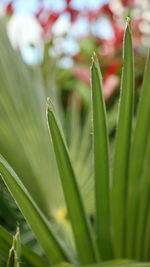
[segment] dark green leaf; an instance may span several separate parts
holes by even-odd
[[[70,159],[67,147],[64,140],[63,135],[61,131],[54,113],[51,103],[49,102],[47,105],[47,115],[49,128],[54,148],[56,159],[61,180],[65,197],[69,215],[72,225],[74,233],[76,245],[81,263],[86,265],[92,263],[96,262],[96,254],[93,240],[89,222],[85,213],[79,189],[77,183],[75,175]]]
[[[92,101],[93,121],[93,128],[94,150],[94,164],[95,186],[95,192],[96,214],[96,230],[99,248],[101,257],[103,260],[112,258],[111,236],[110,215],[110,189],[109,166],[109,162],[108,141],[108,137],[106,117],[106,110],[104,100],[103,92],[102,79],[101,75],[98,61],[95,54],[92,59],[93,60],[91,70]]]
[[[141,96],[139,104],[137,117],[135,129],[133,139],[133,143],[131,153],[131,159],[129,173],[128,197],[127,210],[127,233],[126,238],[127,236],[126,250],[127,250],[126,254],[129,258],[133,255],[135,246],[134,242],[136,242],[137,235],[138,235],[136,226],[137,224],[137,216],[139,207],[140,195],[140,189],[143,169],[144,163],[144,157],[148,142],[149,135],[150,129],[150,54],[149,54],[145,71],[144,80],[142,88]],[[140,246],[143,246],[142,242]],[[139,237],[140,239],[140,234]]]
[[[128,180],[127,182],[129,164],[130,154],[131,138],[132,128],[133,108],[134,76],[133,53],[132,42],[132,38],[129,23],[128,21],[127,23],[124,40],[123,57],[123,65],[121,87],[121,91],[119,113],[118,123],[116,137],[116,141],[114,161],[113,166],[112,189],[112,218],[113,236],[113,240],[115,257],[123,258],[124,254],[125,234],[125,214],[126,206],[127,190]]]
[[[63,246],[58,238],[56,237],[50,224],[46,218],[36,204],[22,183],[19,179],[16,174],[8,164],[1,155],[0,160],[0,173],[4,181],[10,192],[16,201],[19,207],[32,229],[48,257],[52,262],[57,263],[63,261],[68,260],[68,257]]]

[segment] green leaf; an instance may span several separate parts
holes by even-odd
[[[133,139],[131,154],[131,159],[129,173],[128,197],[127,210],[127,218],[129,218],[127,221],[127,231],[126,235],[127,239],[126,248],[126,255],[129,257],[133,255],[134,253],[135,244],[134,243],[137,237],[139,237],[137,231],[136,224],[137,226],[137,216],[139,207],[140,195],[141,197],[140,190],[141,182],[144,163],[144,157],[147,146],[150,130],[150,115],[149,117],[150,111],[150,54],[149,54],[146,66],[143,84],[142,88],[141,97],[139,103],[137,116],[135,129]],[[143,246],[142,242],[140,246]]]
[[[38,255],[30,250],[26,247],[22,245],[21,246],[21,262],[23,262],[23,266],[28,267],[36,267],[34,266],[41,267],[47,267],[50,265]],[[3,259],[7,260],[9,250],[11,246],[13,238],[11,234],[6,231],[5,229],[0,226],[0,254]]]
[[[127,261],[125,260],[120,260],[120,262],[118,261],[102,263],[97,265],[92,265],[88,267],[118,267],[116,266],[121,267],[150,267],[150,263],[127,263]]]
[[[9,251],[8,259],[7,263],[7,267],[19,267],[20,265],[21,248],[20,234],[19,227],[17,227],[16,235],[14,236],[13,237],[13,241],[11,249]]]
[[[66,137],[68,134],[68,141],[69,153],[75,172],[81,192],[83,198],[85,209],[88,214],[94,214],[94,194],[93,185],[94,185],[92,160],[91,138],[90,134],[91,124],[91,113],[88,108],[87,113],[81,125],[81,111],[78,105],[79,98],[75,94],[72,101],[69,106],[67,112],[67,116],[68,118],[66,123],[67,125],[67,131],[65,135]],[[80,146],[80,151],[79,149]]]
[[[65,197],[69,215],[72,225],[74,233],[76,245],[78,251],[80,262],[85,265],[93,263],[97,261],[95,249],[89,222],[86,215],[78,186],[73,168],[70,159],[67,147],[64,140],[63,135],[61,131],[56,118],[51,104],[47,102],[47,116],[49,128],[54,148],[57,163],[60,176]]]
[[[111,236],[110,217],[110,192],[109,185],[110,187],[109,168],[109,163],[108,140],[108,135],[106,117],[106,109],[104,101],[102,81],[98,60],[94,54],[93,59],[91,70],[92,99],[93,123],[93,128],[94,150],[94,165],[95,185],[96,219],[96,230],[98,243],[101,257],[103,260],[112,258]]]
[[[54,267],[74,267],[76,266],[66,263],[61,263],[61,264],[53,266]]]
[[[18,267],[20,266],[16,266],[15,261],[15,251],[13,245],[9,252],[7,264],[7,267]]]
[[[149,256],[150,246],[150,226],[149,228],[150,222],[150,208],[149,204],[148,206],[149,202],[148,200],[147,207],[148,205],[147,209],[146,218],[147,216],[144,226],[145,227],[144,232],[142,238],[142,245],[144,245],[140,247],[142,247],[141,250],[142,250],[141,253],[141,259],[144,261],[149,260],[150,256],[149,258],[150,254]],[[148,173],[149,175],[149,170]],[[149,164],[148,165],[149,167]]]
[[[135,226],[137,233],[135,237],[134,251],[136,252],[134,254],[137,260],[138,258],[139,260],[144,258],[145,260],[149,259],[149,251],[150,237],[149,216],[149,204],[150,184],[149,174],[150,166],[150,137],[149,139],[145,153],[145,155],[143,155],[143,168],[140,181],[140,192],[139,190],[140,198],[140,202],[138,198],[138,218]],[[148,239],[148,243],[147,245],[147,241]]]
[[[1,155],[0,158],[0,173],[4,182],[17,203],[20,209],[25,217],[27,221],[30,225],[37,238],[44,250],[46,254],[50,261],[54,263],[58,263],[62,261],[69,260],[69,257],[63,246],[60,241],[56,236],[50,224],[46,218],[36,204],[22,183],[19,179],[16,174],[4,159]]]
[[[57,169],[57,165],[54,161],[53,147],[49,145],[49,138],[46,121],[45,110],[46,94],[50,95],[56,104],[60,97],[55,97],[54,91],[56,93],[54,74],[56,70],[53,65],[48,67],[49,78],[48,76],[50,89],[47,93],[43,82],[40,69],[35,67],[31,68],[24,63],[19,52],[14,50],[10,44],[3,25],[0,22],[0,96],[0,152],[16,172],[27,189],[30,193],[37,204],[45,215],[49,218],[53,216],[53,212],[57,211],[57,209],[64,205],[63,198],[62,199],[63,194]],[[57,195],[53,188],[54,185],[57,189]],[[14,66],[11,69],[10,66]],[[10,69],[8,74],[9,67]]]
[[[127,24],[124,40],[123,57],[123,65],[121,87],[120,103],[118,123],[116,137],[116,141],[114,161],[113,165],[112,178],[112,214],[113,240],[115,257],[121,258],[123,256],[125,237],[125,216],[126,204],[127,188],[128,182],[127,182],[129,162],[130,156],[131,136],[132,128],[133,106],[134,77],[133,51],[132,44],[132,38],[129,23],[128,21]]]

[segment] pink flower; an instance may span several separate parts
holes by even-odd
[[[77,68],[76,66],[73,70],[73,75],[78,79],[81,81],[85,82],[89,87],[90,83],[90,72],[88,68],[87,67],[79,66]]]
[[[118,87],[119,83],[119,77],[116,75],[112,74],[108,76],[104,81],[104,96],[106,101],[109,99],[116,89]]]

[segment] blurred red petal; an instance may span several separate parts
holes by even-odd
[[[7,15],[12,15],[14,11],[13,4],[13,2],[10,2],[10,3],[6,5],[5,11]]]
[[[78,67],[75,67],[73,70],[73,75],[78,79],[81,81],[85,82],[89,87],[90,83],[90,72],[88,68],[84,67],[80,67],[82,66]]]
[[[102,15],[102,16],[104,15],[109,16],[112,20],[113,16],[113,13],[109,7],[109,6],[108,4],[104,4],[103,6],[99,8],[88,12],[87,16],[90,22],[91,20],[91,22],[97,19]]]
[[[66,4],[69,5],[70,5],[71,1],[72,0],[66,0]]]
[[[70,15],[71,22],[73,23],[77,20],[78,16],[81,12],[78,10],[74,9],[70,7],[67,7],[65,11],[69,13]]]
[[[46,9],[42,8],[36,13],[36,16],[39,22],[43,29],[46,34],[51,31],[51,29],[53,25],[56,21],[60,15],[60,13],[56,13],[49,10],[44,10]]]
[[[101,8],[101,13],[106,15],[110,17],[111,18],[113,18],[114,15],[109,6],[109,4],[104,4]]]
[[[114,55],[116,51],[116,46],[115,48],[113,40],[98,39],[101,46],[100,49],[100,55],[103,57],[110,57],[114,56]]]
[[[118,61],[111,63],[107,68],[107,69],[104,76],[104,80],[109,76],[112,74],[116,74],[120,68],[121,66],[121,62],[119,61]]]
[[[96,20],[98,15],[97,11],[90,11],[87,13],[87,17],[90,22],[92,22]]]
[[[121,0],[121,1],[124,7],[125,6],[130,6],[134,5],[135,1],[136,0]]]
[[[124,31],[121,27],[120,29],[120,26],[115,23],[112,23],[112,27],[114,32],[114,45],[117,46],[121,44],[122,44],[124,35]]]
[[[105,100],[108,100],[112,95],[118,86],[119,84],[119,79],[117,75],[112,75],[114,74],[110,75],[105,79],[104,84],[104,94]]]

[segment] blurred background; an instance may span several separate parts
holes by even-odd
[[[56,229],[70,245],[73,241],[59,178],[52,146],[49,139],[45,113],[46,98],[50,96],[55,106],[67,140],[71,157],[82,193],[86,209],[93,223],[94,220],[92,155],[91,134],[90,95],[90,71],[91,57],[94,50],[98,55],[103,76],[104,92],[107,108],[108,126],[110,141],[111,155],[113,151],[113,147],[116,128],[116,120],[122,62],[122,46],[126,17],[130,16],[132,20],[133,44],[135,55],[135,105],[138,101],[139,91],[142,81],[147,51],[150,45],[150,0],[33,0],[0,0],[0,121],[0,153],[7,159],[44,213],[52,222]],[[0,224],[5,226],[10,231],[14,232],[18,221],[21,226],[22,241],[42,254],[38,245],[8,192],[2,183],[0,189]]]
[[[48,56],[55,60],[58,69],[57,78],[59,85],[63,88],[65,92],[74,90],[78,90],[85,102],[88,101],[88,89],[90,81],[89,76],[89,68],[91,55],[94,50],[99,55],[104,79],[105,97],[107,101],[115,92],[119,84],[119,76],[121,67],[122,55],[122,45],[125,20],[128,15],[132,18],[133,40],[137,66],[139,66],[136,71],[137,81],[140,81],[143,63],[142,59],[145,55],[146,48],[150,46],[150,5],[149,0],[87,0],[59,0],[55,1],[49,0],[15,0],[11,1],[7,0],[1,0],[0,5],[0,15],[6,20],[8,35],[14,49],[19,50],[26,64],[33,66],[42,64],[44,57],[44,47],[46,46]]]

